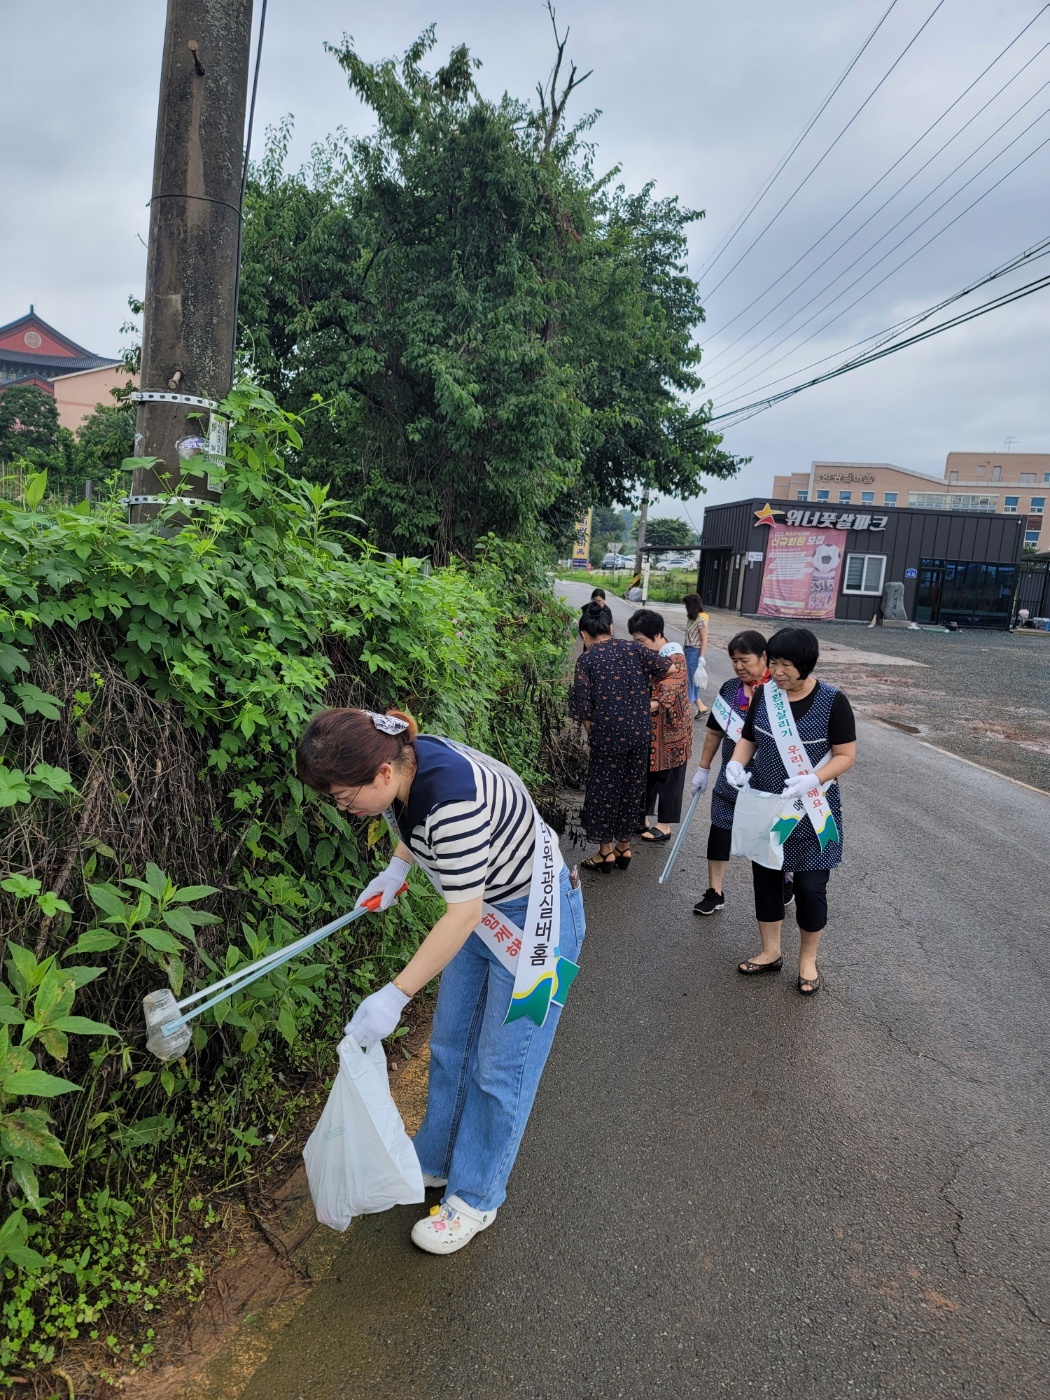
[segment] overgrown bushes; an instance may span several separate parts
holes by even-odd
[[[242,385],[227,402],[232,439],[221,502],[193,521],[151,530],[128,527],[118,496],[94,508],[45,507],[45,480],[29,475],[21,501],[0,501],[0,859],[5,981],[0,981],[0,1157],[6,1197],[0,1239],[4,1292],[0,1370],[47,1362],[62,1339],[90,1333],[125,1357],[149,1352],[149,1314],[165,1295],[199,1287],[192,1239],[210,1224],[209,1193],[237,1186],[266,1142],[279,1143],[309,1088],[327,1073],[332,1048],[356,998],[389,973],[430,924],[433,896],[424,883],[385,917],[363,923],[200,1018],[187,1059],[163,1068],[145,1052],[140,998],[160,984],[179,994],[278,947],[350,904],[367,878],[383,823],[363,828],[303,791],[294,776],[294,745],[307,718],[323,704],[407,705],[428,729],[464,738],[501,756],[539,785],[557,722],[568,621],[525,549],[486,539],[473,566],[428,572],[422,560],[394,560],[371,552],[325,487],[291,478],[281,455],[299,444],[297,423],[261,391]]]

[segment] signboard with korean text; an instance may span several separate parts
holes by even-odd
[[[781,618],[812,619],[834,619],[846,542],[846,532],[837,529],[798,528],[788,524],[771,524],[758,612],[759,616]]]
[[[589,562],[589,557],[593,509],[588,509],[585,517],[575,523],[572,562],[572,568],[578,568],[587,569]]]

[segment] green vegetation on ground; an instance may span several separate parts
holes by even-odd
[[[294,746],[309,716],[327,703],[409,707],[426,728],[475,742],[541,785],[561,720],[561,678],[571,633],[530,548],[482,539],[472,564],[430,571],[420,559],[383,557],[353,536],[358,523],[324,486],[289,474],[283,459],[301,448],[301,422],[246,384],[224,405],[233,425],[220,502],[187,523],[172,514],[155,529],[128,526],[117,480],[94,506],[50,503],[44,474],[26,469],[21,497],[0,500],[0,907],[4,977],[0,977],[0,1165],[6,1202],[0,1216],[0,1373],[8,1377],[48,1363],[68,1338],[92,1338],[123,1365],[149,1354],[153,1318],[166,1299],[200,1291],[199,1245],[217,1220],[216,1203],[248,1188],[261,1164],[280,1151],[333,1064],[334,1048],[357,999],[395,971],[431,924],[435,899],[424,881],[384,917],[361,922],[200,1017],[186,1059],[163,1066],[145,1051],[141,999],[163,985],[179,996],[277,948],[349,907],[387,849],[383,823],[359,824],[303,790],[294,775]]]

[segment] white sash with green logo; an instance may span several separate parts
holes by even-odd
[[[712,703],[711,712],[716,721],[734,743],[739,742],[743,731],[744,719],[719,692]]]
[[[789,777],[810,771],[811,765],[807,752],[800,738],[787,694],[770,680],[763,687],[765,714],[782,762]],[[817,778],[804,795],[789,802],[773,827],[771,834],[784,844],[800,822],[808,816],[822,851],[830,843],[839,839],[838,828],[823,787]]]

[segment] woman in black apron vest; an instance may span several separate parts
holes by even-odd
[[[733,758],[724,771],[728,782],[738,790],[749,780],[756,791],[799,797],[815,786],[817,769],[821,785],[851,769],[856,757],[856,728],[853,713],[845,694],[811,675],[819,656],[819,640],[806,628],[785,628],[768,640],[767,657],[772,682],[785,693],[805,758],[790,774],[778,744],[764,686],[755,690]],[[798,989],[804,996],[818,992],[820,983],[816,952],[827,921],[827,888],[829,872],[841,862],[843,826],[839,785],[836,781],[826,791],[826,801],[835,820],[836,834],[822,845],[812,822],[805,816],[783,843],[784,867],[792,871],[800,944]],[[783,872],[752,863],[757,917],[762,944],[761,952],[737,965],[744,976],[778,971],[782,967],[781,935],[784,912]]]

